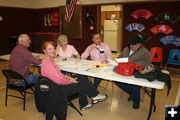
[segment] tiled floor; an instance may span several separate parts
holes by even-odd
[[[136,110],[132,109],[132,102],[127,102],[128,95],[115,85],[113,83],[113,91],[112,88],[112,84],[110,81],[106,90],[104,88],[100,87],[99,86],[99,91],[103,93],[108,93],[109,97],[105,102],[99,103],[95,105],[90,109],[86,111],[82,111],[83,115],[82,117],[73,109],[69,107],[68,108],[68,115],[67,120],[146,120],[148,115],[149,105],[150,100],[149,96],[148,96],[142,92],[141,93],[141,104],[140,109]],[[26,111],[23,111],[22,108],[23,105],[21,100],[13,98],[9,98],[8,101],[8,106],[4,106],[5,100],[5,87],[4,89],[5,83],[5,79],[1,72],[3,68],[7,68],[7,62],[0,62],[0,120],[44,120],[44,118],[43,114],[37,112],[34,101],[34,97],[32,95],[28,95],[26,105]],[[157,90],[156,99],[156,106],[157,104],[156,112],[152,113],[151,120],[164,120],[165,113],[165,109],[164,106],[167,105],[174,105],[177,93],[178,88],[180,85],[180,75],[174,74],[172,76],[171,74],[172,82],[172,88],[169,96],[166,96],[167,89],[165,86],[165,89],[161,90]],[[78,101],[77,99],[73,101],[77,107],[78,105]],[[103,81],[100,86],[105,86],[107,82]],[[13,91],[12,91],[11,92],[15,94],[17,93]]]

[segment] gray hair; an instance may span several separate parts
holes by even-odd
[[[58,45],[60,42],[66,42],[67,41],[68,43],[68,39],[67,35],[62,34],[62,35],[59,36],[57,40]]]
[[[23,34],[19,35],[18,39],[18,43],[22,43],[20,42],[24,40],[29,40],[29,36],[26,34]]]

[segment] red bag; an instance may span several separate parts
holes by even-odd
[[[131,62],[127,62],[125,63],[118,63],[118,65],[116,69],[116,73],[127,76],[135,75],[134,74],[135,69],[139,71],[142,70],[143,70],[144,67],[139,65],[136,63]]]

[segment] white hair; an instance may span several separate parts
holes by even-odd
[[[57,40],[58,45],[60,42],[65,42],[63,41],[67,42],[68,40],[68,39],[67,35],[62,34],[62,35],[59,36]]]
[[[22,41],[25,40],[29,40],[29,36],[26,34],[23,34],[19,35],[18,39],[18,43],[21,44]]]

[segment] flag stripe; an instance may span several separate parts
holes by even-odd
[[[77,0],[66,0],[66,8],[65,19],[67,22],[71,22],[70,21],[74,13],[74,11],[76,7]]]

